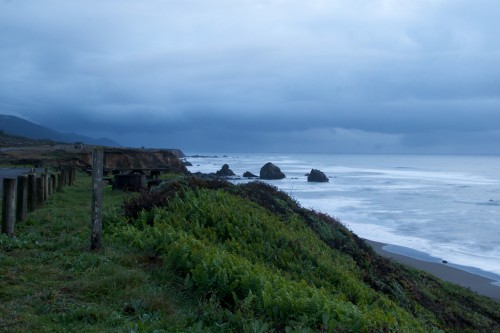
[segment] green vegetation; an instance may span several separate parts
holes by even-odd
[[[99,253],[89,252],[90,230],[90,178],[80,175],[75,186],[53,196],[46,206],[30,215],[28,220],[16,226],[17,238],[0,237],[0,332],[332,332],[499,332],[500,311],[497,303],[466,290],[441,281],[425,273],[394,264],[378,256],[361,240],[332,218],[302,208],[287,195],[270,186],[258,182],[235,186],[224,181],[171,177],[152,191],[136,195],[113,192],[107,186],[104,197],[104,250]]]

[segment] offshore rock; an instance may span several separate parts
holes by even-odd
[[[248,178],[258,178],[258,176],[248,171],[246,171],[243,175],[243,177]]]
[[[322,172],[321,171],[316,169],[312,169],[308,176],[308,182],[329,182],[329,180],[327,176]]]
[[[282,179],[286,177],[284,173],[282,172],[281,171],[279,167],[270,162],[268,162],[261,168],[260,173],[260,178],[262,179],[271,180],[278,179]]]
[[[230,169],[228,164],[224,164],[221,169],[222,170],[217,171],[216,174],[218,176],[235,176],[234,172]]]

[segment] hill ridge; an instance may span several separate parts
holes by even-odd
[[[122,145],[109,138],[93,138],[74,133],[63,133],[42,125],[36,124],[25,119],[11,115],[0,114],[0,130],[7,134],[25,137],[38,140],[51,140],[57,142],[71,143],[78,142],[82,142],[88,144],[92,144],[108,146],[114,146],[118,147]]]

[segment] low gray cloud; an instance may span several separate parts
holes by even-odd
[[[272,151],[500,153],[490,140],[498,139],[500,130],[500,26],[496,17],[500,4],[492,0],[469,1],[461,0],[358,1],[336,0],[329,1],[267,0],[246,1],[156,0],[145,2],[126,0],[71,2],[56,0],[38,1],[29,0],[0,2],[0,113],[15,114],[62,131],[110,137],[126,145],[176,147],[191,151]]]

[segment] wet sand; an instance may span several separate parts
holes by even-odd
[[[500,286],[492,284],[494,280],[459,269],[450,266],[444,263],[437,263],[420,260],[407,256],[390,252],[383,248],[388,244],[367,240],[366,241],[378,254],[384,257],[392,259],[397,262],[425,271],[444,280],[460,285],[478,293],[489,297],[500,303]]]

